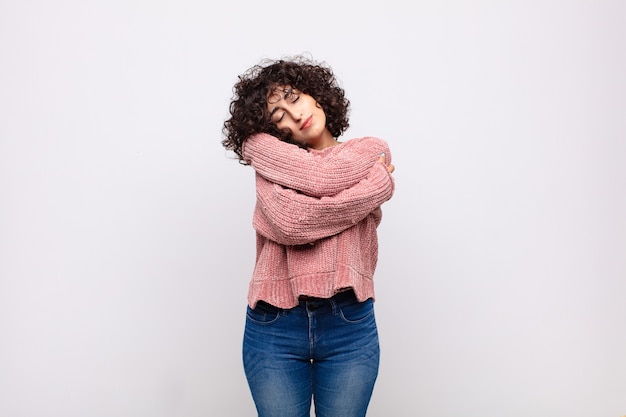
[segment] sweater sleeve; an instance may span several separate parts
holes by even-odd
[[[318,197],[334,195],[356,184],[368,175],[372,167],[378,160],[381,153],[385,153],[387,166],[391,161],[390,151],[386,142],[378,138],[370,137],[355,139],[344,143],[345,147],[337,152],[332,152],[322,157],[297,146],[280,140],[275,137],[265,133],[258,133],[245,140],[243,147],[243,155],[257,173],[271,182],[296,190],[306,195]]]
[[[257,232],[271,240],[284,245],[299,245],[313,242],[319,239],[334,235],[356,224],[375,211],[386,201],[390,199],[394,191],[394,180],[384,164],[378,163],[371,168],[369,175],[350,188],[342,191],[333,196],[327,196],[318,198],[304,195],[295,191],[270,182],[259,174],[256,174],[257,200],[253,218],[253,225]]]

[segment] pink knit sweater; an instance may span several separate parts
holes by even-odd
[[[256,188],[257,200],[253,217],[253,225],[256,231],[256,262],[249,288],[248,303],[253,309],[259,299],[281,308],[291,308],[297,305],[299,295],[329,298],[342,289],[353,288],[360,302],[374,297],[373,277],[378,258],[378,242],[376,229],[382,218],[381,205],[392,197],[395,183],[386,166],[392,161],[387,142],[371,137],[358,138],[321,150],[305,150],[266,134],[257,134],[244,141],[243,156],[256,171]],[[387,164],[382,164],[377,160],[384,151]]]

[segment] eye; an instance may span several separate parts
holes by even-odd
[[[297,90],[292,89],[294,88],[289,88],[284,90],[284,97],[285,101],[287,101],[291,103],[295,103],[299,98],[299,94]]]
[[[271,120],[275,124],[280,122],[283,118],[285,114],[285,111],[278,110],[272,115]]]
[[[268,104],[279,104],[272,111],[270,117],[271,122],[275,124],[281,122],[286,112],[283,105],[280,104],[281,101],[289,105],[297,102],[299,99],[300,92],[292,87],[285,87],[283,88],[276,88],[268,98]]]

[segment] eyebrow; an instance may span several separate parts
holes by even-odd
[[[278,112],[279,107],[277,106],[276,106],[269,112],[270,119],[277,110]],[[271,96],[272,98],[273,93],[271,93],[268,97],[268,102]],[[282,101],[279,98],[278,102]],[[276,90],[277,89],[273,90],[276,91]],[[269,102],[268,104],[270,104]]]
[[[286,88],[277,88],[273,91],[279,91],[280,93],[281,99],[279,99],[277,103],[278,103],[283,100],[288,93],[293,94],[294,94],[295,87],[290,86]],[[269,116],[272,117],[274,113],[280,109],[280,106],[275,106],[270,112]],[[284,92],[284,97],[283,95]]]

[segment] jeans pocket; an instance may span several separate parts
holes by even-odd
[[[373,299],[369,299],[363,302],[355,302],[339,306],[340,314],[341,318],[346,322],[352,324],[360,323],[368,319],[373,316],[374,312]]]
[[[254,309],[247,307],[246,316],[247,319],[257,324],[262,324],[267,325],[275,322],[279,319],[280,315],[281,309],[275,307],[269,304],[262,301],[259,301]]]

